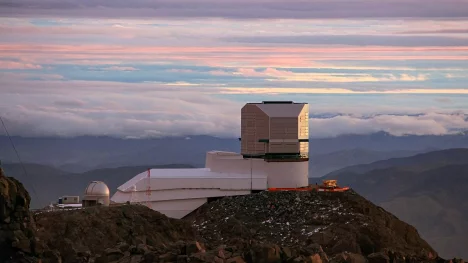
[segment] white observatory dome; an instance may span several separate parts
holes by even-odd
[[[88,186],[85,191],[85,196],[109,196],[110,194],[109,188],[108,187],[104,182],[100,181],[92,181]]]

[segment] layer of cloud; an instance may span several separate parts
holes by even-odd
[[[279,70],[275,68],[267,68],[263,70],[257,70],[254,68],[240,68],[232,72],[228,72],[220,70],[209,72],[216,76],[234,76],[266,78],[270,81],[277,80],[295,82],[299,81],[302,82],[328,82],[332,83],[341,82],[372,82],[395,81],[422,81],[427,80],[427,76],[423,74],[414,74],[416,75],[408,74],[378,74],[374,75],[366,73],[333,73],[305,72],[295,72],[287,70]]]
[[[133,67],[127,66],[120,66],[114,65],[116,66],[112,66],[100,68],[90,68],[90,70],[97,71],[137,71],[138,69]]]
[[[207,108],[203,104],[193,101],[187,102],[185,97],[177,99],[164,96],[156,99],[156,103],[167,103],[171,100],[174,105],[184,105],[187,112],[179,112],[174,108],[154,109],[150,106],[144,109],[132,109],[125,105],[120,105],[117,99],[111,96],[111,101],[98,107],[77,108],[77,105],[61,103],[50,106],[41,106],[19,105],[12,108],[0,107],[12,135],[29,136],[65,136],[98,135],[113,136],[125,138],[146,138],[166,136],[185,136],[201,134],[234,138],[239,136],[240,130],[240,114],[237,105],[231,105],[225,101],[205,97],[200,99],[210,101],[212,108]],[[448,114],[430,112],[417,115],[394,115],[360,116],[341,116],[314,118],[310,118],[310,136],[314,138],[332,137],[347,134],[368,134],[383,131],[396,136],[409,135],[446,135],[468,130],[468,115],[462,114]],[[217,110],[213,111],[214,106]]]
[[[297,88],[293,87],[277,88],[261,88],[227,87],[222,87],[219,92],[223,94],[274,94],[278,95],[283,94],[468,94],[468,89],[423,89],[425,88],[417,89],[403,89],[387,88],[383,87],[379,88],[375,88],[369,87],[364,89],[358,90],[351,88]]]
[[[7,124],[12,135],[31,136],[59,136],[104,135],[132,138],[203,134],[219,136],[232,136],[239,127],[239,121],[236,116],[240,110],[240,104],[224,99],[215,97],[192,90],[186,90],[185,86],[148,83],[129,84],[115,82],[67,81],[60,81],[54,80],[38,82],[19,79],[13,86],[8,82],[0,81],[0,111]]]
[[[237,1],[223,0],[158,0],[154,1],[146,0],[124,1],[98,0],[18,0],[14,1],[0,0],[0,15],[9,17],[22,16],[92,17],[129,18],[153,18],[160,17],[171,18],[218,17],[241,19],[252,18],[293,18],[297,19],[324,18],[437,18],[441,17],[448,18],[467,17],[468,2],[464,0],[383,0],[379,1],[365,0],[330,0],[326,1],[320,0],[307,1],[301,0],[241,0]]]
[[[128,83],[93,81],[68,81],[52,78],[40,81],[25,80],[23,75],[11,75],[0,80],[0,111],[13,135],[32,136],[61,136],[102,135],[137,138],[148,137],[197,135],[201,134],[230,137],[238,137],[240,130],[240,109],[244,103],[253,101],[286,99],[309,102],[311,107],[310,132],[311,137],[328,137],[343,134],[363,134],[384,131],[394,135],[415,134],[448,134],[468,129],[468,115],[462,110],[454,110],[459,107],[464,107],[466,95],[414,96],[402,94],[368,95],[356,94],[361,97],[344,97],[331,94],[278,96],[274,94],[265,94],[257,95],[250,93],[242,99],[235,99],[219,96],[219,88],[187,85],[183,83],[166,84],[158,83]],[[446,109],[440,109],[433,103],[442,103]]]
[[[451,47],[452,46],[467,46],[468,38],[458,37],[430,36],[421,36],[375,35],[328,35],[322,36],[318,35],[300,36],[289,36],[285,36],[247,37],[238,37],[224,38],[228,41],[244,43],[258,43],[295,44],[318,45],[339,45],[362,46],[385,46],[408,47],[439,46]]]
[[[445,29],[427,30],[416,30],[400,32],[403,34],[468,34],[468,29],[453,29],[447,28],[449,29]]]
[[[344,134],[368,134],[383,131],[395,136],[410,135],[442,135],[453,134],[468,130],[468,116],[464,114],[449,114],[427,113],[416,116],[380,115],[366,118],[353,116],[338,116],[330,118],[310,119],[310,135],[313,137],[332,137]]]
[[[81,107],[85,106],[86,103],[84,101],[75,99],[70,99],[66,98],[68,99],[61,99],[53,102],[54,104],[55,105],[61,107],[70,108]]]
[[[4,60],[0,60],[0,69],[5,69],[9,70],[12,69],[41,69],[42,67],[43,66],[39,65],[31,63],[27,63],[19,61],[12,61]]]

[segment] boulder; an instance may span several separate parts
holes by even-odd
[[[105,256],[108,262],[116,261],[124,257],[124,253],[122,253],[119,249],[115,248],[110,248],[105,250]]]
[[[323,262],[319,254],[315,254],[311,256],[308,256],[306,259],[306,261],[308,263],[321,263]]]
[[[361,251],[359,246],[355,241],[351,239],[347,240],[348,239],[342,239],[335,243],[333,247],[331,249],[331,253],[334,254],[340,253],[343,252],[350,252],[354,253],[361,254]]]
[[[222,258],[220,259],[225,259],[229,258],[232,254],[232,252],[229,252],[224,249],[224,246],[217,248],[217,257]]]
[[[147,263],[147,261],[143,260],[141,255],[134,255],[130,256],[126,256],[118,261],[113,263]],[[151,261],[151,263],[156,262],[158,261]],[[90,263],[92,262],[88,262],[86,263]]]
[[[341,253],[336,255],[335,254],[332,258],[331,256],[330,262],[335,263],[347,263],[347,261],[348,257],[347,257],[346,253]]]
[[[117,248],[122,252],[128,251],[130,247],[126,242],[121,242],[115,247]]]
[[[390,259],[385,253],[381,252],[376,252],[378,253],[373,253],[367,256],[369,263],[389,263],[390,261]]]
[[[250,262],[257,263],[279,263],[282,261],[281,258],[281,250],[278,246],[274,245],[257,245],[252,247],[246,256],[246,261],[250,263]]]
[[[318,254],[324,252],[322,248],[319,244],[315,243],[312,243],[301,249],[301,253],[306,254],[304,255],[310,256],[316,254]]]
[[[176,262],[179,263],[184,263],[188,262],[189,258],[187,255],[178,255],[176,259]]]
[[[347,253],[346,263],[367,263],[368,261],[365,257],[359,254],[349,253]]]
[[[169,253],[171,252],[164,254],[159,256],[159,261],[162,262],[173,262],[178,261],[178,255],[173,253]]]
[[[226,263],[246,263],[242,257],[240,256],[235,256],[237,257],[229,258],[227,261],[226,259]]]
[[[206,252],[204,251],[202,252],[195,253],[191,255],[190,256],[190,262],[211,262],[209,263],[215,262],[215,260],[216,256],[214,251],[210,251]]]
[[[52,263],[62,263],[62,258],[61,260],[60,253],[58,251],[54,251],[48,250],[43,252],[43,257],[47,259],[47,261],[45,262]]]
[[[154,252],[148,252],[144,255],[139,257],[143,258],[142,263],[150,263],[155,262],[158,258],[159,260],[159,256]]]
[[[334,257],[330,259],[330,262],[337,263],[367,263],[368,261],[365,257],[359,254],[357,254],[344,252],[334,256]]]
[[[186,244],[185,249],[185,253],[190,256],[191,255],[195,253],[201,252],[205,252],[206,251],[203,245],[197,241],[193,241]]]
[[[281,254],[283,259],[289,259],[294,256],[292,249],[288,247],[282,247],[281,250]]]
[[[137,254],[139,254],[143,255],[149,252],[149,249],[145,244],[141,243],[139,244],[138,244],[136,248]]]

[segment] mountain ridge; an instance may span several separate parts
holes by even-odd
[[[468,155],[468,148],[453,148],[449,149],[445,149],[433,151],[426,153],[421,153],[408,157],[402,157],[392,158],[385,160],[376,161],[369,164],[363,164],[346,167],[342,169],[337,170],[328,174],[324,176],[325,178],[346,172],[350,172],[361,173],[377,169],[381,169],[398,166],[400,168],[405,168],[408,170],[414,169],[418,170],[418,167],[414,167],[414,163],[421,164],[431,163],[431,167],[427,167],[424,169],[432,168],[436,168],[443,165],[445,163],[452,164],[456,163],[463,164],[468,163],[465,157]],[[442,157],[444,162],[441,163],[440,158]],[[411,166],[407,165],[411,164]]]
[[[468,252],[464,244],[468,244],[468,204],[466,204],[466,190],[468,186],[468,149],[449,149],[403,158],[398,158],[345,168],[329,174],[319,179],[337,179],[339,185],[350,186],[367,199],[383,207],[403,220],[413,225],[419,229],[421,234],[442,256],[453,255],[459,257],[468,258]]]
[[[126,165],[136,165],[178,163],[185,163],[199,167],[203,166],[206,151],[213,150],[223,150],[239,152],[240,144],[237,138],[226,138],[201,135],[191,136],[168,137],[148,139],[126,139],[102,136],[56,137],[21,137],[15,136],[11,137],[23,161],[45,164],[73,172],[82,172],[98,168],[116,167]],[[311,157],[322,158],[316,155],[325,155],[343,151],[347,151],[359,148],[370,152],[364,155],[373,156],[372,152],[378,152],[374,155],[382,154],[382,159],[401,156],[402,152],[425,152],[433,150],[460,147],[468,147],[468,135],[420,136],[394,136],[384,133],[377,133],[366,135],[346,135],[329,138],[309,138],[309,144],[311,145],[309,154]],[[8,137],[0,135],[0,145],[6,145],[0,148],[0,157],[3,161],[16,162],[17,158],[10,144]],[[324,167],[317,166],[315,170],[322,170],[313,176],[321,176],[333,169],[355,164],[348,162],[356,156],[350,155],[343,157],[343,165]],[[389,152],[394,152],[394,154],[385,154]],[[315,165],[311,159],[311,166]],[[369,159],[373,161],[378,159]]]

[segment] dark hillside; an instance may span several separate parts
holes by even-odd
[[[447,165],[454,164],[468,164],[468,148],[456,148],[452,149],[442,150],[419,154],[409,157],[395,158],[379,161],[369,164],[365,164],[347,167],[325,175],[325,177],[332,177],[337,175],[341,175],[345,173],[365,173],[373,170],[399,167],[402,170],[414,171],[415,172],[420,172]]]
[[[382,160],[386,160],[392,158],[412,156],[419,153],[420,153],[425,151],[381,151],[369,150],[358,148],[347,149],[330,153],[322,154],[311,154],[309,164],[309,177],[320,177],[332,172],[343,168],[360,164],[367,164]]]
[[[358,193],[386,209],[403,220],[415,226],[426,240],[443,256],[468,257],[468,251],[465,244],[468,244],[468,205],[466,191],[468,187],[468,151],[464,149],[452,149],[404,158],[393,159],[360,166],[346,168],[328,175],[324,177],[338,179],[339,185],[345,185],[353,187]]]

